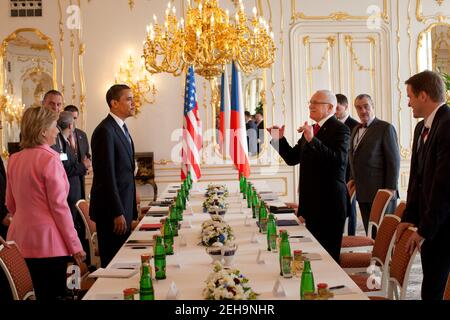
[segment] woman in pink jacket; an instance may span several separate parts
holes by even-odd
[[[55,124],[58,118],[57,112],[44,108],[30,108],[25,111],[21,124],[21,146],[23,150],[12,155],[8,163],[7,178],[6,203],[8,209],[13,218],[8,231],[7,240],[15,241],[26,261],[30,271],[37,300],[43,300],[56,299],[64,296],[66,287],[66,272],[69,256],[73,256],[77,264],[81,264],[86,255],[75,230],[71,214],[66,200],[69,190],[69,185],[59,154],[49,147],[56,143],[56,138],[59,131]]]

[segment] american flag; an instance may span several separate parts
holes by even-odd
[[[184,110],[183,133],[182,156],[181,179],[185,180],[190,170],[193,181],[197,181],[201,178],[200,163],[200,154],[202,147],[202,134],[201,121],[198,114],[198,106],[196,96],[195,80],[193,67],[191,65],[186,76],[185,95]]]

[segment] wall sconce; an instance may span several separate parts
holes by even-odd
[[[115,83],[118,84],[122,83],[128,85],[132,90],[134,96],[135,106],[136,110],[135,115],[139,114],[144,103],[154,104],[156,102],[156,98],[155,98],[157,91],[152,75],[145,69],[144,62],[142,59],[138,67],[135,62],[130,52],[125,68],[121,62],[119,70],[115,77]]]

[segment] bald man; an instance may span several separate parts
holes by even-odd
[[[292,166],[300,164],[299,193],[299,206],[298,215],[303,218],[308,229],[335,261],[339,263],[340,250],[345,219],[349,206],[349,199],[345,181],[350,133],[349,128],[335,117],[337,102],[335,94],[327,90],[319,90],[312,96],[309,104],[310,118],[316,122],[313,126],[306,121],[297,131],[304,134],[294,147],[291,147],[284,136],[285,126],[267,128],[273,139],[271,143],[288,165]]]

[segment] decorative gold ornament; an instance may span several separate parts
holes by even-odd
[[[4,113],[6,119],[11,125],[15,122],[20,123],[22,118],[25,107],[25,105],[19,100],[18,104],[14,102],[15,98],[11,96],[5,91],[4,95],[0,95],[0,111]]]
[[[134,98],[136,112],[135,113],[136,115],[140,113],[142,105],[145,103],[153,104],[156,102],[156,98],[155,98],[157,91],[153,78],[145,69],[143,60],[138,67],[130,53],[127,63],[126,63],[125,67],[120,63],[119,71],[115,77],[115,84],[127,84],[132,90]]]
[[[273,35],[268,24],[258,13],[257,9],[253,7],[253,18],[247,19],[242,1],[240,0],[237,12],[234,19],[230,19],[228,10],[220,8],[217,0],[194,0],[194,5],[188,0],[186,18],[177,19],[175,6],[169,1],[164,24],[158,24],[157,16],[153,16],[153,23],[147,27],[147,35],[144,45],[145,68],[152,74],[164,72],[179,76],[187,66],[193,65],[196,73],[210,80],[221,75],[224,70],[225,65],[235,60],[244,72],[249,73],[259,68],[268,68],[273,64],[276,50]]]

